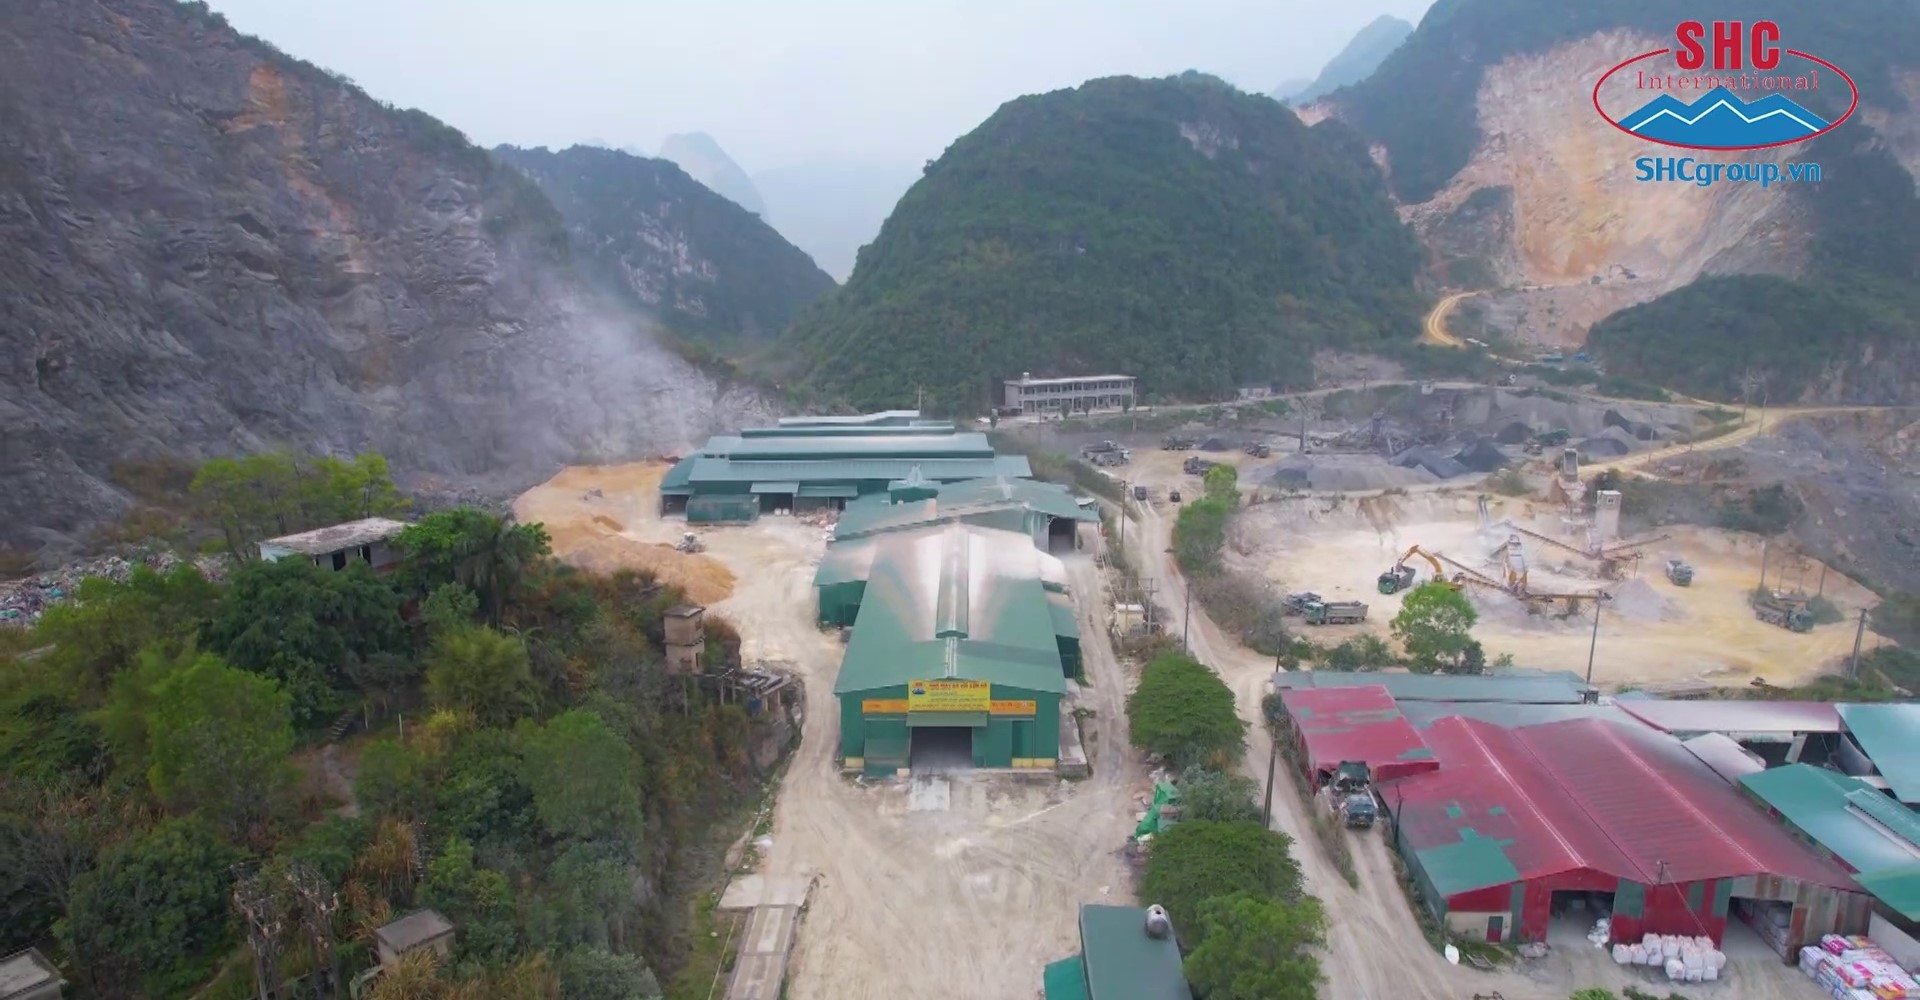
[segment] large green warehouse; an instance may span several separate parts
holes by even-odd
[[[751,521],[766,512],[837,508],[855,497],[888,491],[889,486],[903,481],[937,483],[986,478],[1026,479],[1032,475],[1027,459],[1021,455],[998,456],[983,433],[957,431],[950,422],[917,421],[904,423],[789,423],[713,437],[700,451],[679,461],[664,477],[659,488],[662,514],[685,513],[690,522]],[[901,414],[882,414],[862,419],[906,420]],[[804,418],[810,421],[827,421],[831,418]]]
[[[843,766],[874,776],[893,776],[910,767],[967,766],[986,768],[1052,769],[1059,750],[1060,703],[1068,674],[1077,669],[1078,633],[1069,599],[1044,581],[1043,563],[1057,561],[1036,549],[1026,534],[954,523],[852,542],[873,549],[835,690],[841,706]]]

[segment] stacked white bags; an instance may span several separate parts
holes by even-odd
[[[1597,947],[1604,948],[1608,945],[1611,935],[1610,919],[1603,917],[1597,921],[1595,925],[1588,933],[1587,937],[1589,941]]]
[[[1713,947],[1710,938],[1672,935],[1647,934],[1639,944],[1615,947],[1616,963],[1661,967],[1671,981],[1690,982],[1717,981],[1726,964],[1726,955]]]

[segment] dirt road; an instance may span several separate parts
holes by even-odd
[[[1439,346],[1459,348],[1466,346],[1464,342],[1450,333],[1447,328],[1447,318],[1460,302],[1477,293],[1469,291],[1457,293],[1446,296],[1437,302],[1424,319],[1421,342]]]
[[[1582,473],[1595,473],[1606,470],[1638,470],[1652,479],[1659,476],[1645,471],[1645,467],[1688,454],[1737,447],[1761,435],[1769,427],[1777,428],[1783,422],[1801,417],[1886,410],[1890,407],[1862,406],[1808,406],[1804,407],[1776,407],[1769,411],[1754,411],[1740,419],[1735,429],[1723,435],[1693,443],[1677,445],[1629,455],[1582,468]]]
[[[1319,996],[1326,1000],[1453,1000],[1496,991],[1508,1000],[1562,1000],[1576,988],[1602,986],[1618,991],[1627,985],[1685,996],[1812,1000],[1814,988],[1792,968],[1763,956],[1745,957],[1720,984],[1675,989],[1603,959],[1580,937],[1557,945],[1553,954],[1518,971],[1485,972],[1450,964],[1427,943],[1394,872],[1383,830],[1351,834],[1360,888],[1351,888],[1333,867],[1309,825],[1304,806],[1287,773],[1279,773],[1274,782],[1273,828],[1291,835],[1309,892],[1323,900],[1331,923],[1321,965],[1327,978]],[[1260,718],[1260,705],[1274,664],[1226,636],[1197,607],[1192,610],[1188,641],[1195,656],[1215,669],[1234,692],[1250,731],[1243,773],[1264,783],[1272,746]],[[1182,608],[1186,585],[1166,550],[1171,546],[1170,514],[1132,503],[1140,542],[1129,551],[1143,574],[1155,577],[1168,607]]]

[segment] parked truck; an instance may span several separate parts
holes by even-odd
[[[1244,453],[1257,458],[1266,458],[1271,456],[1271,447],[1263,442],[1249,441],[1243,447]]]
[[[1756,599],[1753,604],[1755,615],[1759,620],[1796,632],[1807,632],[1813,627],[1813,617],[1805,602],[1777,596]]]
[[[1175,436],[1169,436],[1163,441],[1163,450],[1176,451],[1192,450],[1196,443],[1195,439]]]
[[[1305,606],[1303,613],[1307,624],[1312,625],[1336,625],[1361,623],[1366,620],[1368,608],[1366,604],[1359,602],[1333,602],[1313,601]]]
[[[1194,456],[1187,458],[1183,464],[1183,471],[1190,475],[1203,476],[1218,463]]]
[[[1294,616],[1304,615],[1309,605],[1321,603],[1321,596],[1313,592],[1298,592],[1285,595],[1282,602],[1283,614]]]
[[[1694,569],[1687,563],[1679,559],[1668,559],[1665,564],[1665,572],[1669,581],[1676,586],[1687,587],[1692,583]]]
[[[1323,789],[1323,793],[1330,809],[1347,829],[1366,829],[1373,827],[1377,814],[1377,804],[1371,789],[1370,770],[1364,762],[1343,761]]]

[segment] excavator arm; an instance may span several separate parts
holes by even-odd
[[[1427,561],[1432,568],[1435,580],[1446,580],[1446,574],[1439,560],[1433,555],[1428,553],[1416,544],[1410,547],[1395,563],[1396,567],[1403,566],[1409,558],[1418,555]]]

